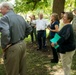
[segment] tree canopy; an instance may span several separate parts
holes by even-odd
[[[54,5],[53,4],[55,0],[16,0],[15,6],[14,10],[18,13],[28,13],[26,12],[31,11],[37,13],[40,11],[42,11],[46,14],[49,14],[47,13],[51,14],[53,11],[52,10]],[[64,7],[64,11],[71,11],[75,8],[76,4],[76,0],[65,0]],[[58,0],[58,1],[59,1],[60,0]],[[57,9],[57,8],[56,7],[56,9]]]
[[[51,6],[53,1],[51,0],[16,0],[15,11],[18,12],[26,13],[28,11],[33,11],[44,10],[47,11],[45,10],[50,11],[52,6]]]

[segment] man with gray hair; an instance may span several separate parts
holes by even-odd
[[[25,36],[26,37],[31,33],[32,29],[30,25],[26,23],[24,19],[22,19],[24,18],[14,13],[13,8],[13,7],[10,3],[4,2],[1,4],[0,11],[3,15],[3,16],[0,21],[0,32],[2,33],[1,38],[1,44],[4,54],[4,62],[6,70],[7,75],[26,75],[26,62],[25,53],[26,45],[24,41]]]

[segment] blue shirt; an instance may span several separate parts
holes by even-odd
[[[58,25],[59,27],[59,23],[60,22],[56,21],[50,25],[50,28],[54,30],[55,29],[55,25]],[[54,37],[54,36],[56,32],[54,32],[50,31],[50,36]]]
[[[16,14],[11,10],[3,16],[0,21],[0,25],[1,39],[1,45],[3,49],[7,47],[7,45],[18,42],[18,41],[22,40],[29,35],[30,32],[31,34],[32,29],[30,25],[24,21],[26,20],[22,19],[24,18],[22,17],[21,16]]]

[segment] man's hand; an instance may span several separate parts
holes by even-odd
[[[10,44],[6,46],[7,47],[3,49],[3,53],[4,52],[12,45]]]

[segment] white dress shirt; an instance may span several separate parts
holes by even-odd
[[[36,25],[36,29],[37,31],[44,30],[47,28],[48,24],[47,20],[43,19],[38,19],[35,21]]]

